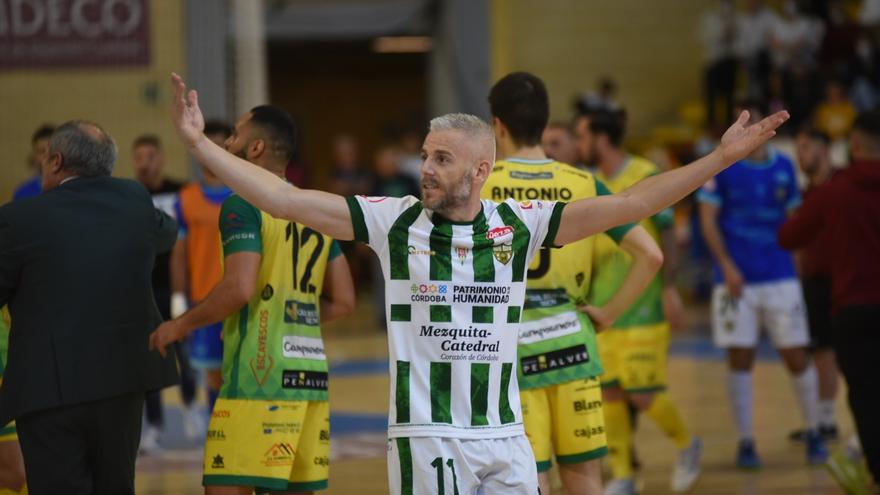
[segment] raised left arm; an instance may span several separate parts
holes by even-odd
[[[750,114],[745,110],[736,122],[725,133],[718,148],[711,153],[685,166],[644,179],[619,194],[582,199],[568,204],[563,211],[559,229],[555,239],[556,244],[563,245],[609,229],[617,225],[636,222],[648,217],[673,204],[701,186],[711,178],[735,162],[744,158],[775,135],[775,130],[790,117],[786,111],[778,112],[750,126],[746,126]]]

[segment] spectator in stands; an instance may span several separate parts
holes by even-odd
[[[825,99],[815,108],[815,126],[821,131],[829,135],[832,140],[844,139],[852,127],[856,114],[855,106],[849,101],[842,80],[832,79],[825,84]]]
[[[34,176],[19,185],[13,193],[13,200],[17,200],[38,195],[40,194],[42,189],[41,184],[40,164],[48,156],[49,150],[49,139],[54,131],[55,127],[49,124],[44,124],[35,131],[31,139],[31,152],[28,158],[28,162],[29,168],[33,171]]]
[[[712,126],[733,121],[733,100],[738,66],[735,50],[735,45],[737,34],[737,25],[733,0],[720,0],[716,9],[706,12],[701,19],[699,33],[704,46],[704,80],[706,95],[707,125]],[[720,98],[724,111],[718,120],[716,114],[716,108]]]
[[[578,114],[583,114],[598,110],[612,111],[616,111],[621,108],[615,99],[617,91],[617,83],[609,76],[603,76],[598,80],[596,89],[591,91],[585,91],[575,102],[576,109]]]
[[[856,47],[856,59],[854,69],[854,78],[850,93],[852,101],[858,111],[865,111],[875,108],[880,102],[880,53],[874,40],[869,34],[863,33],[858,39]]]
[[[771,59],[775,68],[786,72],[792,70],[793,66],[812,67],[815,63],[820,41],[824,32],[824,26],[819,22],[799,12],[796,0],[788,0],[784,3],[783,14],[778,19],[771,32],[770,39]]]
[[[766,6],[764,0],[746,0],[746,9],[737,16],[736,43],[736,51],[748,76],[748,84],[747,93],[750,98],[763,98],[766,94],[767,79],[770,67],[769,54],[769,47],[771,35],[779,20],[778,15],[771,9]]]
[[[360,147],[356,138],[349,134],[340,134],[335,137],[333,143],[333,169],[331,177],[330,191],[336,194],[349,196],[359,194],[365,194],[369,188],[369,176],[362,166],[360,155]]]
[[[542,135],[542,146],[545,152],[548,157],[557,161],[575,166],[578,165],[577,149],[573,132],[570,125],[560,122],[551,122],[547,126]]]
[[[877,371],[877,349],[880,345],[877,323],[880,318],[880,263],[876,262],[880,249],[880,112],[875,110],[860,115],[856,120],[849,141],[853,163],[829,182],[816,190],[779,231],[779,241],[787,250],[805,247],[821,236],[833,239],[830,258],[832,283],[833,345],[848,388],[848,398],[869,469],[875,481],[880,480],[880,397],[880,375]],[[872,493],[866,487],[861,490],[848,493]],[[843,462],[843,456],[836,456],[832,463]],[[836,473],[856,470],[847,468]]]
[[[302,154],[298,146],[294,151],[293,156],[285,171],[285,177],[287,181],[299,187],[305,188],[310,186],[309,164],[302,159]]]
[[[418,183],[421,177],[421,166],[422,162],[421,153],[421,149],[423,137],[419,131],[414,128],[411,128],[404,131],[398,143],[399,149],[398,159],[400,167],[400,171],[411,178]]]
[[[374,154],[374,173],[371,181],[370,196],[403,197],[409,195],[418,197],[420,192],[418,183],[400,170],[399,151],[392,146],[383,146]]]
[[[825,34],[823,38],[820,54],[820,61],[825,71],[834,74],[847,71],[851,66],[855,55],[856,42],[859,32],[859,26],[847,15],[843,0],[829,0],[827,4]]]

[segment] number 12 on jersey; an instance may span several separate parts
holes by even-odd
[[[301,232],[297,228],[297,224],[291,223],[287,225],[286,234],[286,241],[292,241],[293,289],[309,293],[316,293],[316,287],[310,283],[313,269],[324,247],[325,241],[322,235],[310,228],[306,227],[302,228]],[[297,264],[301,250],[305,253],[306,248],[312,238],[317,240],[301,277],[298,277],[298,269]]]

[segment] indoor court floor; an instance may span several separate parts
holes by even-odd
[[[705,447],[702,478],[691,493],[711,495],[773,495],[842,494],[823,467],[806,466],[804,446],[788,441],[789,430],[800,427],[802,422],[788,375],[770,347],[762,346],[755,372],[755,424],[757,448],[765,465],[759,472],[744,472],[733,467],[736,439],[726,393],[726,374],[723,355],[713,348],[709,339],[706,315],[699,312],[691,315],[693,330],[674,336],[669,367],[671,391],[691,429],[703,439]],[[330,487],[326,495],[387,495],[385,434],[388,391],[386,335],[373,322],[368,298],[363,298],[361,307],[354,316],[327,326],[325,333],[327,354],[330,361],[331,447]],[[137,493],[144,495],[194,495],[204,493],[200,485],[202,454],[198,445],[180,441],[179,393],[172,389],[165,391],[168,423],[162,439],[167,447],[161,455],[139,458],[137,476]],[[635,445],[642,465],[639,475],[643,488],[640,494],[669,494],[669,478],[675,457],[674,447],[647,418],[640,418]],[[838,420],[845,439],[853,429],[842,390],[838,403]],[[833,450],[839,448],[839,442],[828,446]]]

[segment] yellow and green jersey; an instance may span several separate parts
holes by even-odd
[[[521,389],[536,388],[601,375],[602,369],[596,345],[596,333],[589,318],[577,311],[576,305],[587,303],[591,283],[596,236],[592,236],[557,249],[541,249],[529,266],[524,311],[519,330],[518,361],[518,377]],[[496,163],[482,191],[484,198],[500,201],[510,198],[520,201],[544,200],[568,202],[610,193],[591,173],[551,160],[529,160],[510,158]],[[614,227],[607,232],[607,238],[619,241],[633,225]]]
[[[279,400],[327,400],[327,362],[320,330],[320,310],[319,303],[328,261],[341,254],[338,244],[330,238],[302,225],[275,218],[257,209],[238,195],[233,195],[223,202],[220,215],[220,232],[224,257],[241,252],[255,252],[261,255],[256,292],[252,299],[236,313],[226,318],[223,325],[224,348],[221,397],[231,399]]]
[[[608,236],[601,235],[596,240],[596,265],[593,276],[590,303],[599,306],[604,305],[621,286],[632,264],[631,256],[618,247]],[[662,278],[658,273],[636,302],[618,318],[614,325],[615,330],[655,324],[665,320],[662,308]],[[646,178],[659,172],[658,167],[646,159],[631,155],[621,170],[612,177],[606,177],[600,171],[595,174],[614,193],[618,193]],[[672,209],[668,208],[639,223],[659,244],[661,231],[672,226],[674,220]]]

